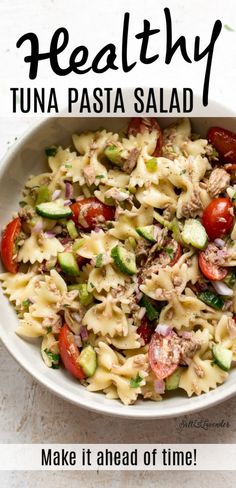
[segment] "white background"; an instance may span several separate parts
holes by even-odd
[[[0,356],[1,360],[0,377],[1,400],[0,405],[0,441],[7,443],[43,442],[54,443],[113,443],[155,443],[186,442],[236,443],[236,398],[204,412],[180,419],[140,421],[114,419],[88,412],[71,405],[56,397],[32,380],[30,376],[20,368],[1,345]],[[153,21],[154,26],[160,26],[157,10],[162,11],[163,6],[169,6],[174,15],[176,34],[189,33],[192,37],[200,33],[204,38],[206,30],[209,35],[214,20],[219,17],[223,24],[228,24],[236,30],[236,9],[234,0],[187,0],[183,1],[139,0],[130,1],[94,0],[0,0],[0,16],[1,96],[8,85],[14,86],[20,73],[25,76],[25,67],[22,63],[22,55],[15,58],[15,41],[26,31],[37,31],[43,41],[43,47],[47,48],[52,33],[59,25],[65,25],[71,31],[71,42],[74,47],[84,40],[85,45],[102,47],[107,41],[118,39],[122,17],[125,8],[132,13],[133,31],[135,33],[142,29],[142,21],[145,17]],[[236,473],[225,472],[201,473],[164,472],[160,473],[130,473],[121,471],[108,473],[5,473],[0,480],[1,488],[32,488],[51,487],[122,488],[141,487],[150,488],[175,487],[208,488],[210,484],[216,487],[232,488]],[[141,67],[124,76],[122,72],[103,75],[103,85],[130,86],[140,84],[152,86],[164,84],[170,86],[179,84],[194,87],[199,93],[202,82],[203,69],[200,62],[198,66],[191,66],[185,78],[182,66],[176,66],[173,72],[161,70],[157,66]],[[235,97],[236,33],[223,29],[215,54],[210,91],[211,97],[230,107],[236,104]],[[32,122],[28,117],[7,119],[2,116],[0,120],[0,157]],[[202,420],[219,421],[223,418],[230,423],[230,427],[205,429],[190,427],[180,431],[179,426],[183,420]],[[95,81],[88,76],[83,79],[83,86],[92,86]],[[225,454],[222,447],[222,459]],[[50,82],[55,81],[50,77]]]

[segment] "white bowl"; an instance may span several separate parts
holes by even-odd
[[[79,406],[105,414],[134,418],[140,418],[145,419],[171,417],[186,414],[203,409],[218,403],[230,397],[236,393],[236,370],[231,372],[227,381],[216,389],[200,396],[188,398],[181,390],[169,395],[160,402],[156,402],[139,400],[135,405],[125,406],[117,400],[109,400],[103,394],[89,392],[67,373],[63,368],[56,370],[47,368],[42,360],[38,342],[31,342],[22,339],[15,334],[18,323],[17,316],[8,301],[1,293],[0,300],[1,313],[0,322],[0,336],[7,349],[20,364],[27,371],[37,380],[56,394],[69,401]],[[29,174],[38,174],[44,170],[45,162],[44,148],[52,144],[71,145],[71,133],[104,127],[110,130],[117,130],[126,125],[128,119],[120,118],[50,118],[39,124],[28,132],[6,155],[0,166],[0,229],[11,219],[12,212],[18,208],[21,190]],[[198,118],[192,120],[193,131],[205,137],[208,126],[217,125],[236,131],[236,119],[232,118],[208,119]],[[161,126],[167,126],[173,119],[161,119]],[[231,116],[229,112],[225,115]]]

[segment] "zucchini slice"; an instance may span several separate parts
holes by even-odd
[[[81,352],[78,361],[84,372],[87,377],[91,377],[95,373],[97,365],[96,353],[94,349],[91,345],[87,345],[89,346],[84,347]]]
[[[69,218],[72,214],[72,212],[69,206],[64,207],[60,206],[55,202],[50,202],[46,203],[47,202],[36,205],[36,210],[37,214],[43,217],[48,219],[55,220]]]
[[[221,310],[223,307],[225,302],[224,301],[222,297],[208,290],[201,292],[198,296],[198,298],[209,306],[217,310]]]
[[[78,276],[79,274],[79,268],[76,259],[72,253],[70,252],[63,252],[58,254],[58,261],[60,265],[63,272],[68,275],[73,276]]]
[[[198,220],[194,219],[190,219],[185,221],[184,228],[182,232],[182,238],[184,242],[185,243],[194,247],[198,249],[204,249],[207,243],[208,237],[204,227],[203,226]]]
[[[155,243],[156,241],[156,239],[154,237],[154,225],[147,225],[149,226],[141,227],[136,228],[136,232],[142,237],[149,241],[150,242]]]
[[[231,366],[232,358],[232,351],[229,350],[224,347],[220,344],[215,344],[212,349],[212,351],[215,363],[223,370],[225,371],[229,371]]]
[[[137,269],[136,265],[135,254],[126,250],[125,248],[119,245],[118,245],[111,249],[111,256],[114,260],[115,263],[122,273],[129,275],[133,275],[137,273]]]
[[[144,294],[140,301],[140,305],[146,309],[146,313],[147,317],[150,321],[152,321],[159,318],[160,312],[152,303],[150,299],[145,295]]]

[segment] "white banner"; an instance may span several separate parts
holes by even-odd
[[[0,470],[9,470],[14,471],[22,470],[26,471],[41,470],[108,470],[215,470],[236,470],[236,444],[105,444],[0,444]]]

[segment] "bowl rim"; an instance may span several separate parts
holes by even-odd
[[[143,402],[143,408],[137,410],[134,405],[127,406],[117,402],[117,406],[107,398],[103,403],[96,402],[96,395],[94,395],[94,400],[83,398],[77,395],[54,382],[50,378],[46,378],[37,368],[32,368],[28,361],[14,343],[9,340],[9,336],[5,330],[0,318],[0,339],[10,354],[26,372],[30,374],[37,382],[57,396],[75,405],[94,412],[120,418],[149,420],[153,419],[170,418],[187,415],[204,410],[222,402],[230,398],[236,394],[236,384],[228,385],[226,389],[222,389],[219,385],[215,390],[190,398],[186,397],[186,404],[180,406],[176,405],[172,406],[166,405],[166,409],[158,410],[158,402],[152,402],[157,405],[156,411],[145,408],[145,402]],[[5,154],[1,160],[0,165],[0,179],[20,147],[27,143],[27,140],[35,136],[38,130],[42,126],[48,124],[51,117],[46,117],[45,119],[41,119],[36,122],[31,124],[28,128]],[[235,118],[230,111],[226,110],[230,114],[227,118]],[[120,119],[126,117],[116,117]],[[91,118],[99,118],[97,117],[88,117]],[[209,119],[212,117],[204,117]]]

